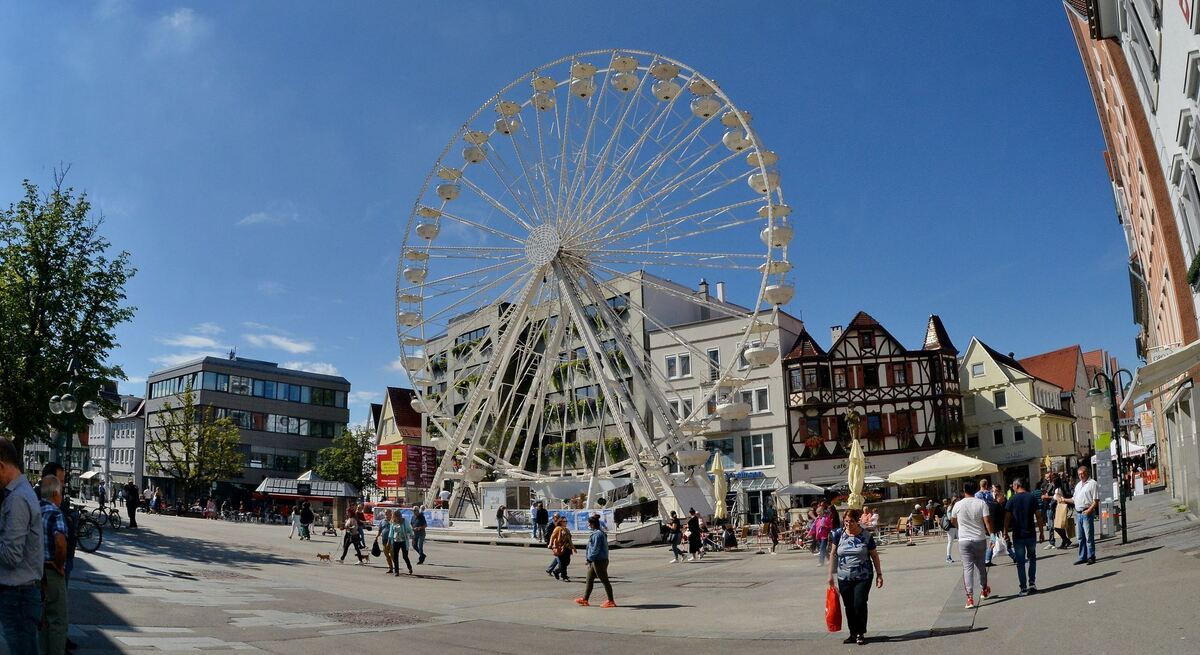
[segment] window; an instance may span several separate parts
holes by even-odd
[[[863,351],[873,351],[875,348],[875,344],[874,333],[870,331],[864,331],[859,333],[860,346]]]
[[[719,349],[715,348],[707,349],[707,353],[709,365],[709,377],[710,381],[714,381],[720,378],[720,358]]]
[[[667,378],[671,379],[683,378],[691,376],[690,361],[690,354],[680,354],[678,355],[670,355],[666,357]]]
[[[1024,436],[1023,429],[1019,427],[1014,429],[1014,442],[1024,442]]]
[[[806,437],[821,437],[820,417],[810,417],[806,419]]]
[[[998,428],[993,430],[993,444],[996,446],[1000,446],[1004,444],[1004,433],[1002,428]]]
[[[908,385],[907,364],[903,363],[896,363],[891,365],[893,384],[896,386]]]
[[[879,388],[879,369],[877,365],[866,365],[864,368],[864,388]]]
[[[720,454],[730,462],[734,462],[735,438],[725,438],[723,439],[712,439],[707,442],[707,449],[711,451],[715,450],[720,452]],[[712,456],[710,456],[706,468],[711,468],[712,461]]]
[[[985,367],[984,363],[975,363],[971,365],[971,373],[972,377],[980,377],[984,376],[985,372]]]
[[[694,407],[692,398],[677,398],[668,401],[675,413],[680,418],[685,418],[691,414]]]
[[[958,369],[956,361],[949,357],[945,362],[946,379],[950,381],[958,381]]]
[[[819,383],[818,370],[814,367],[807,367],[803,369],[803,386],[804,390],[814,390],[818,388]]]
[[[1002,409],[1006,408],[1006,391],[997,391],[993,393],[994,406],[998,409]]]
[[[977,432],[966,434],[966,448],[979,448],[979,435]]]
[[[835,367],[833,372],[834,378],[834,385],[835,389],[847,389],[847,371],[845,367]]]
[[[866,430],[868,435],[877,435],[883,432],[881,416],[878,414],[868,414],[866,417]]]
[[[229,391],[232,393],[242,395],[250,395],[253,387],[251,378],[239,376],[230,376],[229,381]]]
[[[770,411],[769,404],[769,397],[768,388],[764,387],[759,389],[745,390],[740,392],[740,401],[746,403],[751,407],[750,413],[761,413]]]
[[[771,434],[759,434],[742,437],[742,462],[744,467],[751,467],[770,466],[774,464],[773,455],[773,438]]]

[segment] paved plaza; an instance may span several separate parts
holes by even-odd
[[[542,572],[549,558],[544,549],[430,542],[428,562],[412,576],[386,577],[382,561],[366,566],[318,562],[317,552],[340,554],[332,537],[317,537],[310,543],[287,539],[288,528],[152,516],[141,519],[140,531],[108,534],[100,552],[78,556],[71,592],[72,635],[84,652],[232,650],[286,653],[385,652],[402,648],[437,653],[478,652],[532,653],[590,649],[601,643],[620,652],[697,652],[836,653],[857,649],[823,630],[824,573],[814,556],[802,551],[715,553],[696,563],[672,564],[664,547],[613,550],[612,561],[618,609],[580,608],[570,601],[581,591],[584,567],[573,563],[574,583],[557,583]],[[961,568],[944,564],[944,543],[934,536],[916,546],[890,545],[881,550],[886,586],[872,593],[869,634],[878,640],[863,647],[892,652],[950,652],[1054,643],[1077,652],[1107,653],[1162,648],[1184,653],[1200,641],[1195,612],[1200,596],[1200,525],[1175,511],[1163,493],[1133,501],[1130,545],[1111,538],[1101,543],[1096,566],[1072,566],[1073,552],[1039,550],[1039,596],[1018,598],[1015,571],[1007,558],[991,570],[997,596],[973,612],[962,609]]]

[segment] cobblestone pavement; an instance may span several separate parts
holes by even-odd
[[[824,572],[808,552],[786,551],[779,554],[715,553],[696,563],[671,564],[663,547],[611,551],[618,609],[580,608],[570,601],[581,592],[584,565],[572,563],[573,583],[558,583],[543,574],[549,558],[544,549],[438,543],[428,545],[429,559],[413,576],[385,577],[382,561],[363,566],[337,563],[341,544],[328,536],[307,543],[287,539],[288,528],[146,516],[137,532],[106,533],[104,547],[94,555],[81,554],[71,583],[71,634],[83,653],[107,652],[253,650],[282,653],[383,652],[403,647],[447,653],[470,652],[536,653],[585,648],[588,641],[645,652],[727,652],[744,649],[772,653],[847,652],[839,636],[824,632]],[[1039,550],[1039,596],[1017,598],[1015,571],[1008,559],[990,570],[997,596],[975,611],[962,610],[960,567],[944,564],[944,542],[933,536],[914,546],[892,545],[882,549],[886,585],[872,593],[869,633],[886,652],[954,652],[1057,641],[1074,649],[1093,639],[1091,652],[1106,653],[1117,643],[1143,649],[1150,643],[1173,649],[1200,639],[1195,619],[1200,579],[1200,524],[1175,511],[1161,492],[1131,502],[1130,545],[1111,538],[1101,543],[1097,566],[1072,566],[1073,553]],[[316,553],[333,553],[333,564],[316,560]],[[1081,636],[1075,628],[1081,623],[1094,627]]]

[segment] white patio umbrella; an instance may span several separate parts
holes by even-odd
[[[725,499],[728,489],[728,484],[723,466],[721,453],[717,452],[714,457],[714,462],[710,472],[714,475],[714,518],[718,521],[724,520],[728,518],[728,514]]]
[[[858,438],[853,438],[851,450],[847,463],[848,484],[850,492],[848,499],[848,506],[852,509],[862,509],[864,502],[862,492],[865,479],[865,457]]]
[[[943,450],[898,470],[888,476],[888,481],[897,484],[907,484],[938,481],[985,474],[996,473],[1000,470],[995,464],[951,451]]]

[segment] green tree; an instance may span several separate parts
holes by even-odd
[[[77,380],[95,381],[82,387],[80,402],[94,397],[101,379],[126,379],[122,368],[107,362],[109,352],[117,346],[115,328],[133,317],[135,308],[126,304],[125,285],[134,274],[127,251],[109,257],[110,243],[99,234],[103,218],[95,216],[86,195],[62,186],[64,171],[56,174],[50,194],[40,196],[38,187],[27,180],[23,182],[25,194],[23,200],[0,211],[0,419],[0,433],[11,435],[19,452],[28,438],[38,443],[48,440],[50,429],[68,430],[67,422],[48,411],[48,400],[68,378],[69,361],[75,360]]]
[[[189,385],[178,397],[178,404],[166,401],[157,415],[155,425],[146,430],[146,458],[148,469],[152,474],[173,477],[183,492],[182,502],[186,503],[197,493],[207,491],[215,481],[240,478],[243,467],[243,457],[239,447],[241,441],[238,426],[228,417],[214,418],[212,408],[196,405],[194,392]]]
[[[319,451],[314,472],[325,480],[345,482],[355,486],[361,493],[375,487],[375,434],[365,426],[354,426],[344,430],[341,436],[334,438],[330,446]]]

